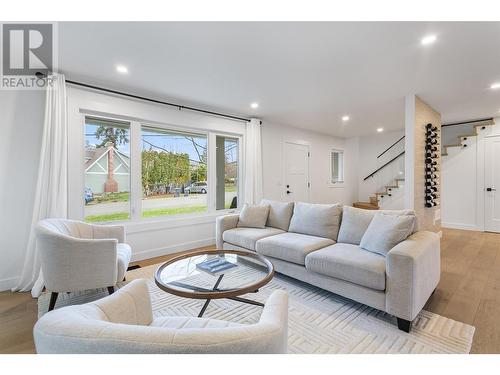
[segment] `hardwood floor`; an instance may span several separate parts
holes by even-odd
[[[472,353],[500,353],[500,326],[498,322],[500,315],[500,234],[444,229],[441,250],[441,280],[436,291],[431,297],[424,308],[429,311],[476,326]],[[32,330],[37,314],[37,303],[29,293],[21,293],[1,292],[0,297],[0,353],[34,353]],[[143,266],[159,263],[166,260],[172,256],[165,256],[133,263]]]

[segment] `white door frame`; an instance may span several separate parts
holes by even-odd
[[[489,135],[484,138],[482,146],[482,152],[478,154],[478,166],[481,164],[482,168],[477,170],[482,174],[478,174],[478,193],[480,199],[482,203],[480,206],[482,208],[482,212],[479,216],[482,218],[481,229],[483,232],[487,231],[487,202],[486,195],[487,193],[486,188],[488,187],[486,181],[486,168],[487,164],[486,143],[490,140],[495,138],[500,139],[500,134],[492,134],[494,135]],[[500,186],[496,187],[500,195]],[[479,160],[480,157],[483,160]],[[493,233],[498,233],[497,231]]]
[[[282,189],[282,195],[286,200],[286,161],[287,163],[286,156],[287,158],[286,151],[286,144],[293,144],[307,147],[309,158],[308,156],[307,163],[307,178],[308,182],[307,197],[307,202],[310,202],[310,189],[311,191],[310,182],[310,162],[311,144],[307,142],[303,142],[294,140],[286,140],[286,138],[283,142],[282,151],[283,156],[282,175],[282,179],[283,183],[281,187]]]

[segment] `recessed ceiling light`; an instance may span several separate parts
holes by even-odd
[[[342,121],[347,121],[351,118],[347,115],[344,115],[342,118]]]
[[[117,65],[116,68],[117,72],[124,74],[128,73],[128,68],[126,66],[122,65]]]
[[[254,103],[250,103],[252,104],[250,105],[252,109],[257,109],[259,106],[259,104],[255,102]]]
[[[492,89],[496,89],[500,88],[500,83],[496,82],[498,83],[495,83],[491,84],[490,88]]]
[[[377,128],[377,132],[380,132],[378,133],[383,132],[384,129],[382,128]]]
[[[422,45],[426,45],[434,43],[437,39],[436,35],[429,35],[421,39],[421,43]]]

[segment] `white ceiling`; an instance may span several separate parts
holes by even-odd
[[[182,23],[178,22],[88,23],[64,22],[59,25],[59,66],[67,78],[112,88],[246,116],[255,116],[267,121],[304,128],[343,137],[376,134],[376,128],[383,127],[386,131],[402,129],[404,120],[404,95],[414,92],[442,114],[444,122],[498,116],[500,108],[500,90],[490,90],[490,83],[500,82],[500,23],[391,22],[271,23]],[[421,46],[420,39],[429,34],[437,34],[437,40],[433,45]],[[127,65],[129,72],[126,76],[116,73],[115,64]],[[250,103],[257,101],[261,106],[256,110],[250,109]],[[343,124],[341,117],[347,113],[351,120]]]

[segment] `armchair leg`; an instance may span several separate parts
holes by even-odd
[[[58,292],[52,292],[51,295],[49,305],[48,311],[52,311],[54,309],[58,296]]]
[[[403,331],[407,333],[409,333],[411,329],[412,323],[412,321],[405,320],[400,318],[397,318],[397,321],[398,329]]]
[[[113,294],[114,292],[114,286],[111,286],[107,287],[109,295]]]

